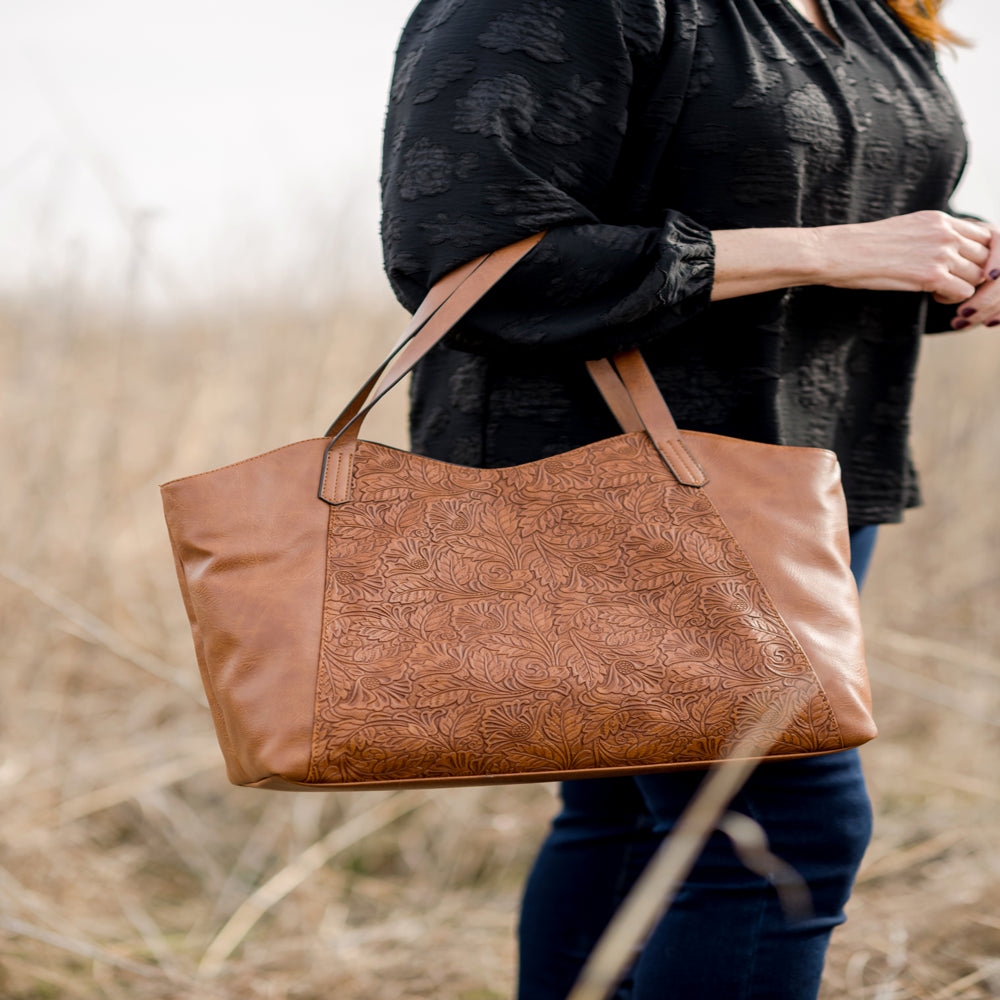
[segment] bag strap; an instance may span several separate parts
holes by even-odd
[[[354,456],[361,425],[368,412],[445,336],[492,287],[545,236],[543,232],[466,263],[436,283],[421,304],[398,343],[326,432],[331,439],[324,453],[318,497],[333,506],[350,500]],[[702,486],[709,481],[683,441],[666,404],[638,350],[630,350],[609,360],[587,361],[588,369],[605,401],[627,433],[645,429],[670,470],[681,483],[692,486]]]
[[[588,372],[612,413],[625,433],[639,432],[645,429],[641,418],[629,393],[618,374],[616,369],[608,358],[586,361]]]
[[[543,232],[471,261],[445,276],[432,287],[388,356],[329,428],[325,436],[335,438],[354,422],[363,420],[365,416],[478,301],[520,260],[543,238]],[[366,402],[372,391],[381,380],[381,385],[370,402]]]

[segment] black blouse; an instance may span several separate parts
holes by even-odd
[[[924,294],[799,287],[711,303],[714,251],[710,230],[862,222],[923,209],[946,209],[964,162],[966,145],[960,118],[930,48],[907,33],[883,0],[820,0],[839,40],[829,38],[782,0],[422,0],[402,34],[384,138],[383,235],[387,272],[399,298],[412,311],[433,281],[467,259],[546,228],[551,233],[418,368],[412,388],[411,429],[414,449],[465,465],[500,466],[537,459],[619,432],[585,372],[582,360],[640,345],[680,426],[774,443],[831,447],[840,457],[852,525],[893,521],[920,499],[907,445],[912,381],[929,305]]]

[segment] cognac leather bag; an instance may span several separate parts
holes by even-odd
[[[363,415],[541,236],[473,261],[436,284],[397,349],[323,437],[303,442],[161,487],[165,513],[200,668],[231,782],[259,787],[332,789],[552,780],[702,766],[720,758],[765,719],[770,730],[760,754],[801,757],[853,747],[874,737],[855,585],[850,572],[847,522],[836,457],[827,450],[759,444],[705,433],[679,432],[638,351],[588,365],[596,383],[626,432],[567,453],[510,468],[480,469],[448,464],[357,439]]]

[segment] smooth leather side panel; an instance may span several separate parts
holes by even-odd
[[[827,694],[849,746],[875,737],[862,634],[858,626],[858,594],[849,568],[850,554],[845,506],[836,456],[826,450],[757,444],[704,433],[684,432],[684,437],[711,478],[704,489],[743,548],[787,625],[802,647]]]
[[[292,782],[306,778],[311,743],[325,572],[327,531],[331,508],[316,496],[318,477],[327,438],[298,443],[219,470],[165,484],[161,492],[198,655],[230,776],[237,783],[249,783],[277,774]]]

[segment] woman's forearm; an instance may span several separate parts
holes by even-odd
[[[823,275],[823,256],[813,229],[799,228],[771,228],[712,231],[715,244],[715,278],[711,297],[715,301],[795,286],[821,283]]]

